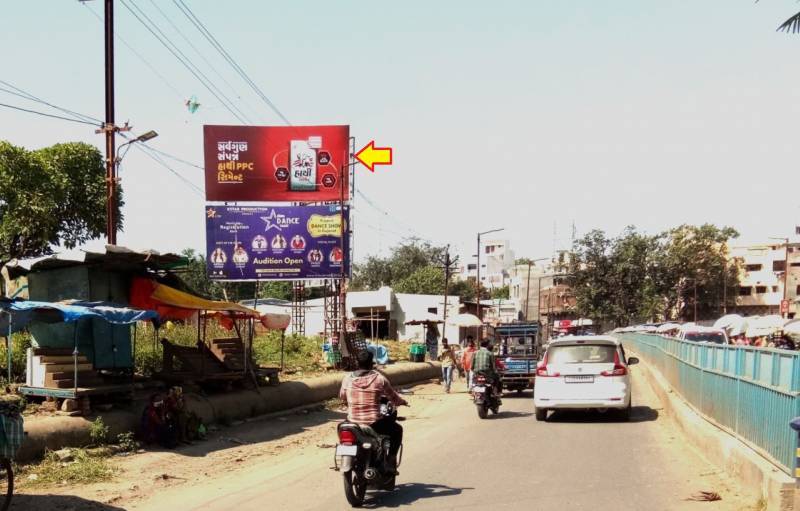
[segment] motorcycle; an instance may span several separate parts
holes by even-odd
[[[501,402],[494,386],[489,380],[486,375],[482,373],[475,374],[475,381],[472,388],[473,401],[477,408],[478,416],[482,419],[487,419],[489,409],[494,415],[498,414]]]
[[[392,491],[395,487],[396,473],[389,465],[390,438],[386,436],[377,434],[372,428],[345,421],[339,424],[337,428],[339,441],[335,453],[335,470],[342,472],[346,499],[352,507],[362,507],[367,489],[374,489]],[[396,407],[385,398],[381,400],[381,417],[390,417],[398,421],[404,421],[405,417],[398,417]],[[396,467],[400,466],[402,455],[402,444],[397,455]]]

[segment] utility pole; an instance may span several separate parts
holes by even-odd
[[[503,231],[505,228],[499,228],[477,233],[477,243],[476,286],[476,308],[477,316],[482,322],[481,309],[481,300],[480,263],[481,241],[482,235]],[[480,342],[483,332],[483,328],[481,327],[478,333],[478,337],[477,341]]]
[[[525,321],[529,321],[529,303],[530,289],[531,265],[539,261],[547,260],[549,258],[540,258],[533,260],[528,260],[528,269],[526,289],[525,312]],[[537,297],[537,321],[539,320],[538,299]],[[541,278],[539,280],[539,287],[540,289]]]
[[[451,260],[449,252],[449,245],[446,246],[445,257],[443,263],[443,267],[445,274],[444,299],[443,324],[442,329],[442,339],[446,339],[446,325],[448,309],[449,282],[451,275],[454,271],[455,266],[458,262],[458,256]]]
[[[115,131],[114,66],[114,33],[113,0],[105,0],[105,124],[104,128],[106,141],[106,189],[107,231],[106,236],[108,245],[116,245],[117,224],[116,211],[116,178]]]

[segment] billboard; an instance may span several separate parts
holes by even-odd
[[[349,276],[349,252],[348,235],[344,239],[344,251],[342,247],[340,206],[222,206],[206,205],[206,260],[208,277],[214,280],[287,280],[341,278],[343,265],[345,274]],[[344,209],[345,233],[347,229],[349,209]]]
[[[341,186],[348,193],[348,169],[341,166],[349,164],[349,126],[292,126],[272,127],[204,125],[205,188],[207,201],[252,202],[316,202],[340,200]]]

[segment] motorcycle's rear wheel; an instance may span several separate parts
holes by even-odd
[[[351,470],[343,473],[345,495],[348,502],[351,506],[357,508],[363,505],[367,485],[366,480],[363,475],[353,470]]]
[[[488,415],[488,406],[485,404],[478,404],[476,405],[478,416],[482,419],[486,419]]]

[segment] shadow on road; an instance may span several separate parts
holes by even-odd
[[[205,441],[200,441],[188,446],[181,446],[171,451],[154,445],[145,446],[149,452],[174,452],[181,455],[192,457],[203,457],[213,452],[239,447],[245,445],[271,441],[301,433],[313,427],[327,423],[331,425],[331,431],[335,431],[335,425],[346,417],[344,412],[325,409],[300,412],[283,416],[258,418],[248,422],[240,421],[229,427],[224,427],[210,433]]]
[[[595,410],[585,411],[563,410],[558,410],[553,412],[548,419],[548,422],[563,423],[604,423],[627,422],[634,423],[656,421],[659,415],[658,411],[647,406],[632,406],[630,419],[626,420],[613,410],[602,413]]]
[[[114,506],[74,496],[62,495],[33,495],[26,494],[22,495],[14,495],[9,510],[31,510],[44,511],[65,510],[98,511],[125,511],[124,508]]]
[[[499,414],[493,416],[494,418],[499,419],[505,419],[516,418],[529,417],[533,415],[533,413],[529,412],[505,411],[501,410]]]
[[[502,398],[508,398],[513,399],[524,398],[529,399],[533,397],[533,391],[514,392],[504,391]]]
[[[461,494],[465,490],[474,490],[470,487],[460,488],[455,488],[444,485],[420,483],[406,483],[397,485],[395,490],[389,493],[383,493],[373,494],[371,499],[365,502],[364,507],[370,509],[381,507],[393,508],[411,504],[420,500],[442,497],[447,497]]]

